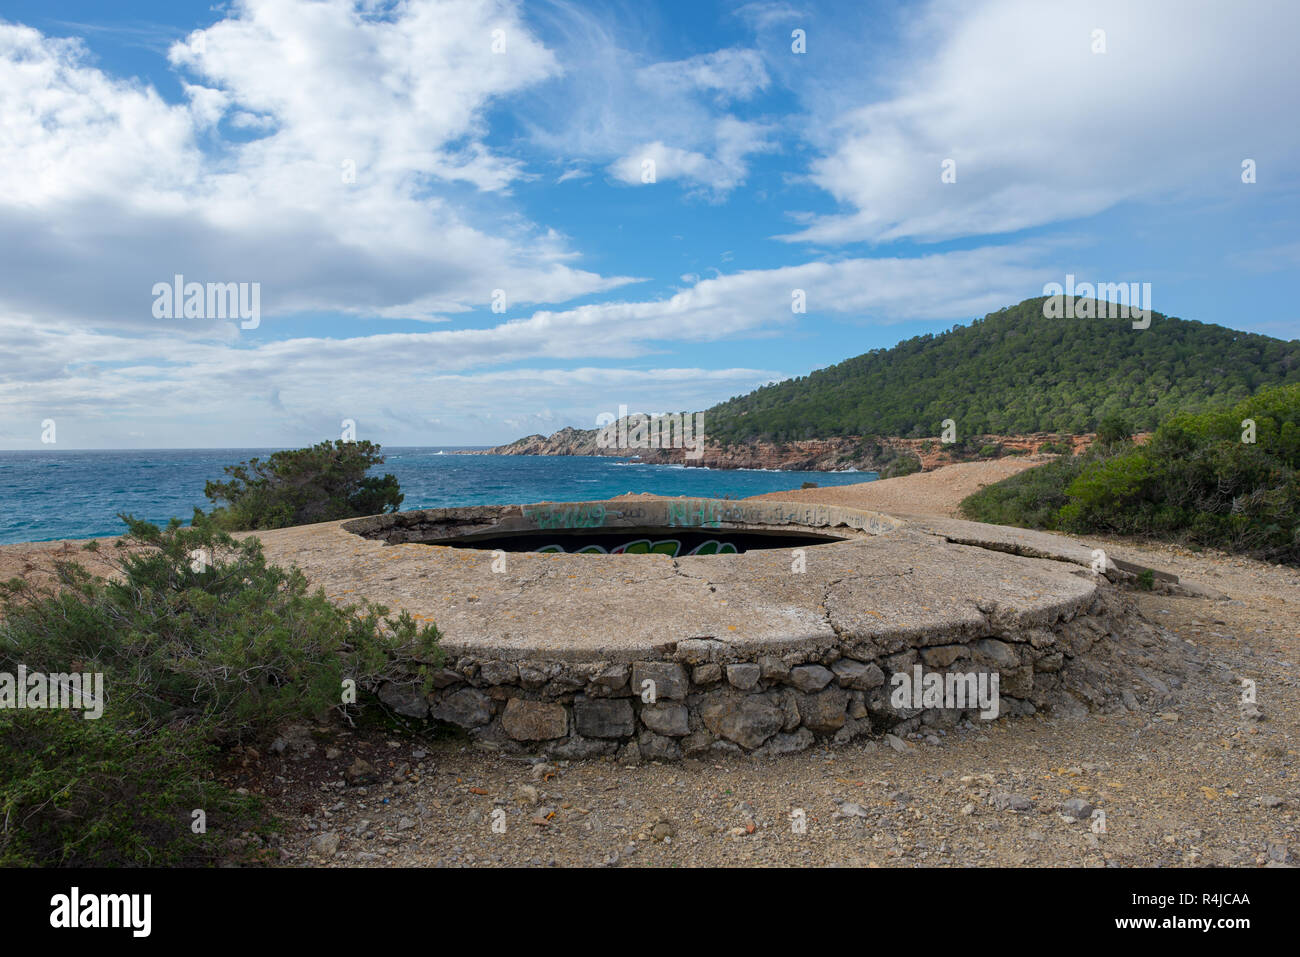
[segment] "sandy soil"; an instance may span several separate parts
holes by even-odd
[[[989,484],[993,484],[1032,466],[1048,461],[1052,457],[1007,457],[987,461],[957,464],[897,478],[849,485],[768,493],[752,498],[788,501],[797,501],[869,509],[900,515],[932,515],[958,518],[956,509],[961,500]]]

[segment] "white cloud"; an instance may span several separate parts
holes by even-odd
[[[629,360],[672,352],[684,345],[774,334],[806,318],[791,311],[794,289],[804,290],[809,314],[855,321],[968,318],[1037,293],[1055,270],[1038,266],[1044,251],[1034,247],[995,247],[908,259],[860,259],[737,272],[702,280],[665,299],[600,303],[535,314],[485,329],[437,330],[336,339],[310,337],[243,345],[197,338],[180,319],[149,336],[129,336],[17,316],[0,324],[0,346],[11,359],[0,370],[0,442],[34,444],[41,419],[54,416],[67,446],[130,444],[128,430],[146,432],[146,446],[276,444],[333,434],[341,417],[354,417],[389,442],[481,443],[517,437],[500,420],[565,409],[571,416],[554,426],[584,420],[620,401],[662,410],[702,407],[780,376],[768,369],[631,369]],[[433,419],[464,424],[464,437],[453,437]],[[582,365],[583,360],[614,362],[617,368]],[[401,416],[427,422],[422,432]],[[507,363],[527,364],[527,368],[501,369]],[[725,346],[710,351],[725,360]]]
[[[506,289],[512,304],[556,302],[616,287],[630,280],[581,270],[563,239],[520,218],[505,194],[522,172],[518,161],[486,147],[484,113],[493,102],[556,75],[554,55],[533,38],[507,0],[412,0],[381,15],[349,0],[245,0],[226,18],[171,48],[170,59],[182,76],[187,103],[167,104],[152,87],[104,75],[76,41],[46,37],[27,27],[0,23],[0,167],[0,244],[15,253],[0,262],[0,306],[13,312],[123,324],[148,324],[151,286],[178,272],[198,281],[260,281],[265,314],[318,310],[431,319],[490,301],[493,289]],[[494,29],[505,30],[507,54],[492,53]],[[226,123],[242,135],[223,136]]]
[[[695,90],[713,93],[720,103],[734,99],[747,100],[768,86],[769,78],[761,57],[756,51],[743,49],[725,49],[677,61],[663,61],[644,68],[638,72],[637,81],[641,86],[659,95]]]
[[[807,126],[826,153],[812,165],[811,178],[843,204],[847,211],[810,219],[791,239],[831,243],[909,238],[928,240],[1001,233],[1095,214],[1124,201],[1240,193],[1240,160],[1261,158],[1274,177],[1294,175],[1299,137],[1300,85],[1295,82],[1294,39],[1300,32],[1300,6],[1282,2],[1232,4],[1162,0],[1046,4],[1032,0],[941,1],[930,5],[916,32],[892,96],[842,113],[831,126]],[[955,159],[957,182],[941,183],[941,164]],[[1106,53],[1092,53],[1093,30],[1105,30]]]
[[[773,148],[770,124],[740,117],[731,108],[768,88],[770,80],[761,56],[754,49],[726,48],[675,61],[655,61],[646,49],[646,36],[635,27],[635,18],[607,19],[582,6],[562,2],[529,10],[533,16],[545,19],[555,37],[556,56],[564,74],[522,97],[519,114],[529,129],[532,142],[547,151],[608,168],[615,181],[641,183],[641,160],[648,149],[662,161],[667,173],[660,172],[660,180],[680,179],[693,194],[718,201],[746,180],[749,155]]]
[[[761,125],[724,117],[716,123],[714,145],[710,155],[667,145],[657,141],[634,148],[611,165],[608,172],[617,180],[629,184],[644,185],[643,174],[647,161],[654,164],[654,182],[677,180],[712,191],[715,197],[720,197],[743,183],[748,172],[748,155],[771,148],[766,137],[767,129]]]

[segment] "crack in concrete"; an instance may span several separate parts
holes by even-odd
[[[831,589],[845,580],[843,576],[828,582],[823,589],[822,607],[826,623],[831,629],[835,635],[838,641],[844,641],[844,637],[840,629],[832,619],[829,603]]]

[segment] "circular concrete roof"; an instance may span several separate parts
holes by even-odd
[[[1072,616],[1092,600],[1098,583],[1087,548],[1053,536],[964,522],[897,518],[863,510],[795,503],[701,499],[640,499],[636,500],[422,510],[259,533],[270,561],[296,564],[336,602],[371,600],[437,624],[448,652],[511,660],[534,659],[628,661],[666,655],[683,639],[712,638],[733,646],[738,654],[869,645],[881,650],[967,641],[989,633],[991,621],[1034,627]],[[571,529],[663,528],[805,532],[841,536],[844,540],[799,548],[772,548],[725,555],[695,556],[509,553],[436,544],[452,536]]]

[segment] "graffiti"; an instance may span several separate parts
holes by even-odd
[[[668,504],[668,522],[669,526],[703,527],[716,526],[728,517],[719,503],[715,501],[678,502],[674,501]]]
[[[671,539],[652,541],[647,538],[621,544],[608,549],[601,545],[589,544],[575,550],[575,554],[658,554],[670,557],[679,557],[683,554],[692,555],[738,554],[738,550],[734,544],[713,539],[704,542],[685,552],[681,552],[682,544],[679,540]],[[535,550],[539,553],[567,553],[566,548],[560,544],[551,544]]]
[[[717,527],[723,523],[748,524],[829,524],[829,508],[822,506],[785,507],[780,503],[746,503],[711,500],[688,500],[668,502],[668,525],[675,527]]]
[[[575,528],[588,528],[604,526],[607,517],[604,505],[598,504],[581,504],[579,505],[559,505],[527,506],[522,509],[524,518],[533,521],[540,529]]]
[[[821,525],[830,524],[830,509],[825,506],[810,506],[781,503],[760,503],[723,500],[684,499],[666,502],[666,526],[674,528],[718,528],[728,524],[741,525],[771,525],[790,524]],[[608,509],[602,503],[572,503],[523,506],[522,516],[540,530],[606,528],[611,518],[629,522],[655,514],[655,510],[638,504],[619,510]]]

